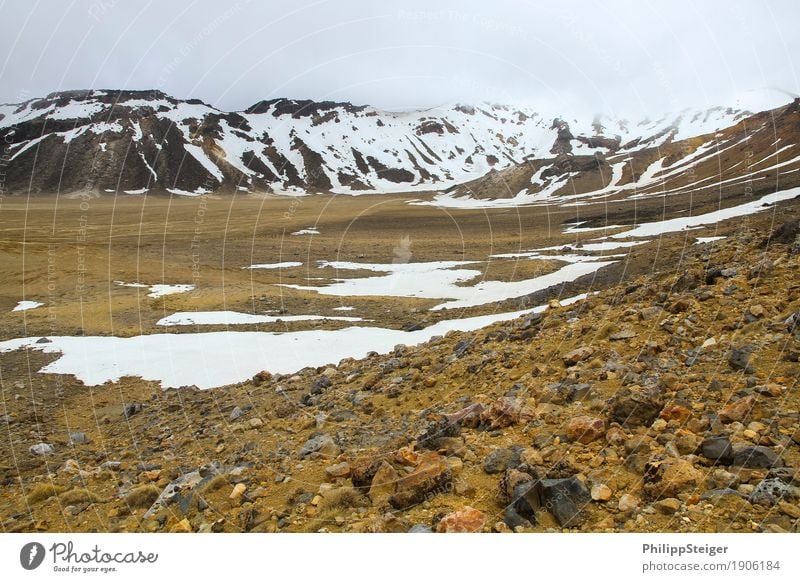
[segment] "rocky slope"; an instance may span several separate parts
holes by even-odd
[[[484,531],[799,531],[800,396],[797,383],[800,355],[800,239],[797,219],[774,229],[769,216],[759,215],[724,225],[725,240],[686,248],[683,234],[666,235],[660,241],[657,267],[565,308],[554,301],[547,311],[470,333],[452,333],[416,347],[397,346],[393,352],[283,376],[263,373],[243,384],[214,390],[162,390],[156,385],[129,378],[114,386],[92,391],[69,379],[48,375],[34,386],[4,384],[4,442],[0,515],[3,531]],[[31,350],[3,368],[6,376],[32,369],[51,357]],[[778,215],[797,218],[797,200],[782,203]]]
[[[701,111],[686,110],[654,120],[636,122],[607,118],[579,120],[531,110],[489,104],[449,106],[422,111],[390,112],[353,104],[279,99],[262,101],[241,112],[223,112],[198,100],[179,101],[159,91],[72,91],[53,94],[19,104],[0,106],[0,137],[3,141],[4,191],[20,194],[87,193],[166,193],[193,195],[209,192],[275,192],[286,193],[327,192],[360,193],[443,189],[476,179],[495,169],[517,168],[526,160],[533,160],[522,182],[535,191],[551,191],[568,173],[572,185],[586,182],[586,188],[603,183],[594,176],[603,169],[615,168],[633,152],[647,152],[734,125],[752,114],[745,109],[718,107]],[[629,183],[632,178],[610,172],[619,184]],[[492,198],[518,194],[514,192],[490,192]],[[579,167],[565,168],[563,160],[568,158]],[[693,153],[699,144],[689,146],[685,154]],[[637,163],[652,156],[637,157]]]

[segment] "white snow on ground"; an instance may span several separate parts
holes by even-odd
[[[156,325],[167,326],[198,325],[238,325],[303,321],[326,320],[346,321],[350,322],[363,321],[361,317],[328,316],[316,315],[288,315],[276,316],[228,311],[209,311],[205,312],[178,312],[159,320]]]
[[[168,295],[187,292],[195,289],[195,286],[190,284],[157,284],[149,287],[150,293],[148,293],[148,297],[157,298]]]
[[[25,311],[39,307],[45,304],[39,302],[27,300],[22,300],[24,301],[19,301],[17,305],[11,310],[14,312]]]
[[[194,191],[187,191],[175,188],[166,188],[167,192],[177,195],[191,197],[201,196],[202,195],[211,192],[201,187]]]
[[[574,255],[562,259],[571,262],[554,272],[531,279],[511,282],[482,280],[471,286],[457,285],[477,278],[482,272],[474,269],[455,269],[475,262],[448,261],[396,264],[379,264],[340,262],[321,262],[320,267],[330,267],[341,270],[367,270],[383,273],[379,276],[358,278],[340,278],[330,285],[318,286],[308,286],[289,284],[279,284],[284,287],[317,292],[324,295],[343,296],[378,296],[411,297],[450,300],[433,307],[432,310],[470,307],[519,297],[590,274],[615,261],[596,261],[597,257]],[[558,256],[542,256],[536,258],[563,260]]]
[[[634,228],[610,236],[610,238],[617,239],[629,237],[651,237],[717,223],[724,220],[758,213],[768,209],[776,202],[793,198],[800,195],[800,187],[766,195],[759,199],[743,204],[691,217],[681,217],[660,221],[642,224]]]
[[[709,237],[697,237],[694,244],[703,244],[710,243],[725,239],[727,236],[711,236]]]
[[[272,263],[256,264],[245,267],[242,269],[280,269],[285,268],[298,267],[302,266],[303,262],[287,261],[288,262]]]
[[[397,344],[416,345],[453,330],[468,331],[479,329],[498,321],[508,321],[526,313],[545,311],[547,306],[476,317],[443,321],[421,330],[410,332],[373,327],[349,327],[338,330],[316,330],[292,332],[223,332],[145,335],[126,338],[95,336],[51,336],[48,343],[37,343],[42,337],[21,338],[0,342],[0,353],[29,347],[46,353],[61,354],[60,358],[38,371],[73,375],[87,385],[96,386],[109,381],[114,382],[125,376],[134,376],[161,383],[163,388],[174,388],[190,385],[205,389],[243,381],[265,369],[275,373],[291,373],[308,366],[320,366],[337,362],[346,357],[361,358],[371,351],[388,354]],[[585,298],[585,294],[562,300],[563,306]],[[214,354],[214,357],[197,357],[203,354]]]
[[[140,283],[128,283],[121,281],[114,281],[115,284],[119,286],[135,288],[148,288],[150,292],[148,296],[153,298],[157,298],[166,295],[188,292],[194,289],[195,285],[185,284],[176,284],[172,285],[168,284],[159,284],[151,285]]]
[[[332,309],[335,311],[353,311],[355,308],[351,306],[342,306],[338,307]]]
[[[586,251],[587,252],[599,252],[637,246],[642,244],[646,244],[647,241],[617,241],[613,242],[609,241],[608,242],[590,243],[586,243],[580,246],[569,244],[558,246],[545,247],[537,249],[533,249],[533,251],[559,251],[563,249]]]
[[[316,235],[320,234],[317,228],[308,228],[306,229],[301,229],[301,230],[290,233],[290,234],[295,236],[304,235]]]

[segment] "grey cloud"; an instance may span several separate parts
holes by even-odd
[[[12,102],[66,88],[158,88],[180,98],[196,97],[225,109],[241,109],[260,99],[278,97],[345,100],[388,108],[430,107],[450,102],[507,102],[572,112],[639,116],[690,106],[729,104],[745,91],[773,87],[792,93],[800,93],[794,55],[800,54],[800,40],[794,31],[800,10],[793,0],[753,2],[736,1],[655,3],[636,1],[579,2],[575,1],[542,2],[461,0],[384,2],[307,0],[258,2],[249,0],[228,3],[204,1],[130,2],[119,0],[38,1],[1,3],[0,102]]]

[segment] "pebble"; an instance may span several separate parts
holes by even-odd
[[[596,484],[592,486],[591,493],[591,498],[595,501],[607,501],[611,498],[612,494],[611,489],[607,485],[603,484]]]
[[[620,496],[618,507],[620,511],[625,512],[629,512],[634,510],[638,508],[640,504],[639,498],[633,495],[627,493]]]
[[[28,449],[31,454],[42,456],[52,454],[55,452],[55,448],[50,444],[42,442],[32,446]]]

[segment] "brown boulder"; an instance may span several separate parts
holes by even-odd
[[[724,423],[738,422],[742,420],[751,413],[756,401],[756,397],[753,394],[735,401],[727,403],[718,413],[720,420]]]
[[[571,440],[583,444],[587,444],[604,436],[606,427],[603,419],[590,416],[578,416],[570,420],[566,429],[567,435]]]
[[[413,472],[400,478],[397,482],[395,492],[389,499],[391,505],[396,509],[406,509],[422,502],[438,493],[448,491],[452,477],[452,473],[445,458],[434,452],[427,452],[420,455],[419,463]]]
[[[465,507],[447,515],[438,523],[436,530],[439,533],[472,533],[481,532],[485,524],[486,518],[485,513],[466,505]]]
[[[679,493],[695,490],[704,480],[704,474],[693,466],[690,462],[684,459],[677,458],[647,463],[644,468],[644,490],[652,499],[660,499],[674,497]]]
[[[490,429],[504,428],[522,422],[528,422],[534,418],[534,413],[521,399],[510,397],[502,397],[492,403],[489,407],[481,413],[481,421]]]
[[[594,349],[587,346],[583,346],[569,352],[562,357],[563,361],[566,367],[573,366],[591,357],[594,353]]]

